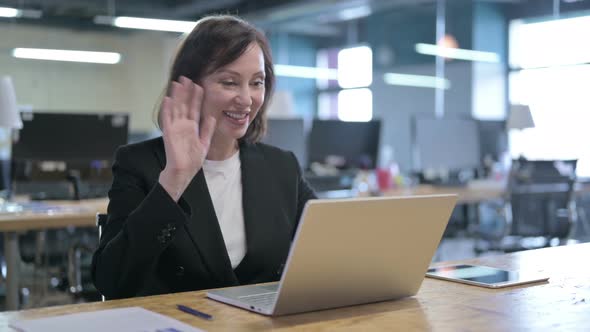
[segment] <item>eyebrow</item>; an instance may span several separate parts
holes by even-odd
[[[216,72],[221,73],[227,73],[232,74],[238,76],[242,76],[240,73],[229,69],[220,69]],[[253,74],[255,75],[252,76],[260,75],[265,76],[265,72],[263,71],[259,71]]]

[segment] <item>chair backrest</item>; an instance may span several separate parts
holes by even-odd
[[[102,234],[102,229],[106,224],[108,217],[108,215],[106,214],[97,213],[96,216],[96,225],[98,229],[99,239],[99,241]]]
[[[102,235],[102,230],[105,225],[106,225],[108,218],[108,214],[104,214],[98,213],[96,215],[96,225],[98,229],[99,238],[99,242]],[[104,302],[106,300],[105,296],[101,294],[101,300]]]
[[[539,236],[563,238],[567,237],[571,227],[572,221],[569,217],[568,213],[564,213],[570,206],[572,200],[577,160],[557,160],[553,161],[547,160],[538,161],[532,160],[514,160],[508,188],[512,214],[511,234],[523,236]]]

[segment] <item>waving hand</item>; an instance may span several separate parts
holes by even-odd
[[[166,157],[166,165],[159,178],[159,182],[175,201],[178,200],[192,179],[201,168],[208,152],[216,121],[214,117],[202,113],[201,107],[203,96],[203,89],[182,75],[179,82],[172,82],[170,96],[165,96],[161,106],[160,118],[163,128],[163,135]]]

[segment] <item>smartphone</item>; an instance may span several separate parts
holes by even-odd
[[[510,271],[485,266],[469,265],[463,264],[461,265],[455,265],[430,268],[425,275],[429,277],[479,286],[490,288],[498,288],[537,282],[546,281],[550,278],[536,272]]]

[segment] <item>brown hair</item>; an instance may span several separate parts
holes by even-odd
[[[269,42],[263,33],[247,22],[235,16],[227,15],[207,16],[199,20],[193,30],[188,34],[179,48],[170,71],[169,82],[177,81],[182,75],[199,84],[203,77],[236,60],[244,53],[253,42],[257,43],[262,51],[265,64],[265,100],[255,118],[249,126],[247,132],[240,140],[250,143],[259,142],[266,130],[266,109],[272,95],[275,79]],[[160,127],[160,101],[156,110],[158,128]]]

